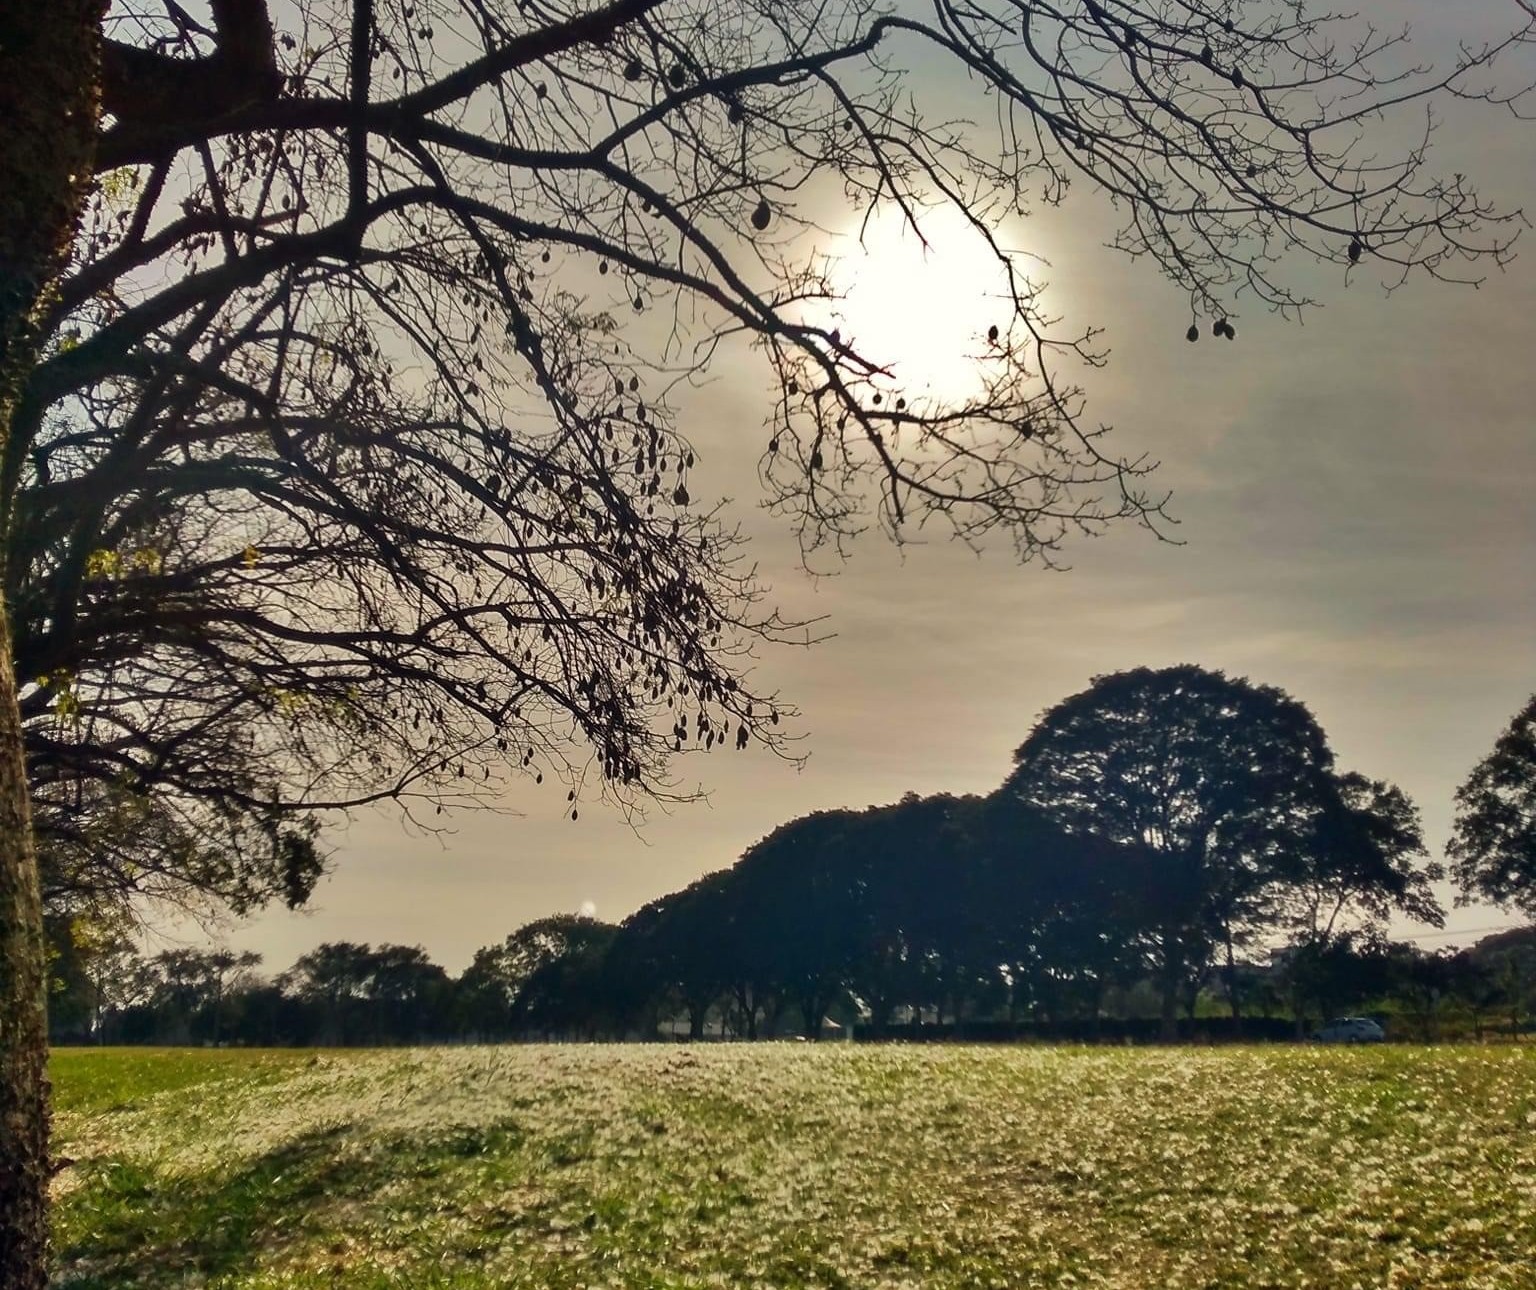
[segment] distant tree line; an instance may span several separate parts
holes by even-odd
[[[261,975],[259,955],[175,948],[144,957],[121,945],[101,956],[64,953],[55,958],[52,1022],[55,1043],[305,1046],[723,1037],[736,1039],[825,1034],[826,1019],[862,1038],[1030,1038],[1100,1041],[1155,1037],[1159,1002],[1150,977],[1121,976],[1101,992],[1095,1012],[1086,992],[1067,986],[1024,1007],[1010,979],[975,980],[966,991],[944,990],[937,973],[903,991],[932,1003],[890,1007],[878,1022],[857,989],[891,969],[871,961],[838,982],[776,981],[769,971],[743,971],[738,957],[735,980],[704,962],[693,946],[722,940],[728,924],[697,940],[689,934],[689,921],[720,914],[709,906],[721,887],[690,888],[620,927],[575,915],[540,919],[481,952],[457,979],[415,947],[338,943],[323,944],[273,979]],[[1278,1038],[1305,1035],[1327,1016],[1364,1012],[1387,1020],[1392,1037],[1424,1040],[1521,1034],[1536,1020],[1536,928],[1520,928],[1486,937],[1467,950],[1434,951],[1357,933],[1284,951],[1265,963],[1242,963],[1237,974],[1242,1021],[1234,1026],[1222,974],[1189,992],[1185,1038]],[[806,998],[807,984],[826,993]]]
[[[1415,806],[1396,786],[1337,768],[1322,729],[1304,706],[1279,690],[1189,666],[1107,675],[1045,714],[1016,754],[1013,772],[989,797],[909,796],[890,806],[816,813],[782,825],[727,868],[648,904],[617,926],[574,915],[540,919],[479,952],[456,980],[417,947],[323,944],[272,980],[258,975],[255,955],[175,949],[145,958],[111,936],[92,942],[70,919],[55,920],[53,1030],[60,1040],[281,1044],[365,1044],[557,1038],[821,1036],[828,1022],[869,1035],[1096,1038],[1303,1034],[1328,1015],[1365,1010],[1394,1015],[1401,1036],[1521,1031],[1536,1008],[1536,929],[1499,934],[1461,952],[1428,952],[1386,938],[1392,913],[1443,924]],[[1479,768],[1489,785],[1478,804],[1478,836],[1511,829],[1507,774]],[[1465,825],[1453,849],[1463,890],[1488,893]],[[1524,893],[1507,863],[1498,880]],[[1466,819],[1477,775],[1459,800]]]

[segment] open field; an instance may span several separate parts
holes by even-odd
[[[360,1052],[63,1051],[55,1056],[59,1151],[77,1160],[58,1179],[57,1251],[62,1286],[472,1290],[508,1287],[870,1287],[1103,1286],[1532,1287],[1536,1277],[1536,1048],[1131,1050],[743,1045],[496,1048]]]

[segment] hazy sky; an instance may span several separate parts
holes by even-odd
[[[944,543],[894,550],[872,533],[836,576],[813,580],[800,571],[788,526],[757,510],[754,465],[762,449],[765,375],[749,363],[723,368],[686,409],[683,427],[706,453],[699,480],[734,498],[764,575],[787,614],[824,616],[835,638],[808,650],[765,650],[760,675],[802,709],[803,771],[759,751],[706,753],[678,762],[679,778],[708,792],[709,801],[655,814],[639,833],[595,801],[569,822],[562,790],[517,790],[499,814],[460,814],[444,839],[413,835],[390,813],[363,812],[331,835],[336,867],[305,914],[267,913],[234,931],[235,944],[261,950],[274,971],[324,939],[420,944],[451,969],[530,918],[590,905],[610,920],[724,865],[779,823],[817,808],[890,802],[906,791],[992,791],[1037,715],[1105,671],[1189,661],[1282,687],[1309,705],[1328,733],[1341,767],[1396,781],[1419,803],[1437,856],[1448,832],[1452,792],[1536,685],[1536,246],[1478,291],[1418,283],[1389,298],[1368,276],[1347,286],[1337,269],[1307,277],[1327,304],[1300,327],[1256,312],[1238,318],[1239,341],[1186,344],[1186,301],[1151,271],[1099,248],[1108,228],[1091,199],[1006,230],[1007,240],[1050,259],[1051,310],[1106,327],[1111,367],[1085,376],[1092,420],[1114,424],[1120,450],[1160,457],[1181,546],[1129,529],[1068,550],[1069,573],[1018,567],[1001,547],[980,556]],[[1536,126],[1488,110],[1461,114],[1445,132],[1443,169],[1466,171],[1505,206],[1536,205]],[[1503,22],[1513,3],[1438,5],[1372,0],[1372,20],[1415,19],[1438,57],[1460,17]],[[1507,920],[1485,907],[1451,911],[1449,926],[1465,933]]]

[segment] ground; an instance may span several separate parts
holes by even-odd
[[[74,1160],[56,1180],[58,1285],[78,1290],[202,1286],[233,1290],[500,1290],[504,1287],[863,1287],[1531,1287],[1536,1259],[1536,1048],[1077,1049],[763,1044],[759,1045],[518,1047],[359,1052],[63,1051],[55,1055],[58,1152]]]

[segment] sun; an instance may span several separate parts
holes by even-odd
[[[826,244],[833,287],[841,298],[830,305],[831,324],[860,355],[890,370],[889,386],[912,401],[956,405],[980,394],[1002,351],[988,336],[994,326],[1005,339],[1015,318],[1007,268],[987,240],[958,209],[944,204],[917,210],[918,234],[898,208],[887,202],[866,221],[854,221]],[[1008,255],[1021,286],[1027,276],[1020,256]],[[1008,249],[997,233],[999,248]]]

